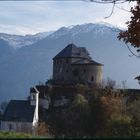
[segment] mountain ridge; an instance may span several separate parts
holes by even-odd
[[[23,35],[25,36],[21,35],[15,35],[4,33],[0,33],[0,39],[1,39],[8,42],[6,43],[10,43],[8,44],[15,49],[18,49],[24,46],[30,45],[46,37],[50,34],[54,32],[52,31],[48,32],[46,32],[38,33],[34,35]]]
[[[108,23],[102,22],[98,22],[100,23],[87,23],[79,25],[80,24],[74,25],[73,25],[66,27],[65,26],[60,28],[57,30],[45,32],[41,32],[34,34],[19,35],[13,34],[4,33],[0,33],[0,39],[1,39],[8,42],[10,46],[11,46],[15,49],[30,45],[31,45],[49,36],[50,38],[56,36],[56,34],[59,35],[61,35],[61,32],[65,33],[64,32],[72,30],[71,33],[75,33],[72,31],[75,30],[80,26],[86,27],[89,26],[89,28],[94,27],[94,29],[96,25],[96,28],[102,27],[104,27],[102,26],[107,27],[111,29],[117,29],[121,30],[121,29]],[[86,30],[88,31],[87,28]],[[91,30],[90,28],[89,30]]]

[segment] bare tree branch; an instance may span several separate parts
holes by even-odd
[[[105,19],[111,17],[114,11],[115,6],[115,2],[114,1],[113,6],[111,12],[109,15],[109,16],[104,17]]]
[[[131,53],[132,55],[138,57],[139,59],[140,55],[135,54],[130,48],[127,43],[126,45],[128,49]]]
[[[106,4],[113,3],[116,2],[114,3],[119,4],[124,3],[129,1],[125,0],[86,0],[84,1],[91,2],[99,3]],[[137,1],[138,0],[136,0],[136,1]]]

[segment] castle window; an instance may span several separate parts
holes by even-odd
[[[84,69],[84,74],[86,71],[86,69]]]
[[[60,66],[59,72],[62,73],[63,68],[61,67]]]
[[[91,81],[94,81],[94,76],[91,76]]]
[[[67,65],[69,62],[69,60],[67,58],[66,61]]]

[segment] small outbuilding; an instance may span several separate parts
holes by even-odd
[[[35,106],[31,106],[30,103],[30,101],[16,100],[11,100],[7,107],[5,112],[1,121],[1,130],[11,131],[20,132],[32,133],[33,132],[33,128],[34,124],[33,124],[35,116]]]

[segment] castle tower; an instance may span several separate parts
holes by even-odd
[[[54,83],[61,84],[72,84],[81,83],[88,84],[97,85],[101,84],[102,80],[102,67],[103,65],[92,60],[92,59],[89,55],[88,51],[83,47],[77,47],[77,46],[73,44],[70,44],[67,46],[53,58],[53,79]]]

